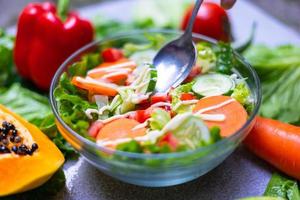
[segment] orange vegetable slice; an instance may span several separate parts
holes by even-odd
[[[140,124],[140,123],[135,120],[126,118],[121,118],[113,121],[105,125],[99,132],[97,136],[97,141],[100,140],[114,140],[124,138],[132,138],[140,136],[144,136],[146,133],[146,128],[141,128],[133,130],[131,130],[135,127]]]
[[[72,78],[72,84],[82,89],[88,90],[88,91],[96,94],[100,94],[110,96],[115,96],[117,93],[117,89],[116,91],[117,85],[111,83],[107,83],[96,81],[98,80],[84,78],[77,76],[76,76]]]
[[[205,121],[205,124],[210,128],[214,126],[218,126],[221,130],[221,136],[226,137],[227,137],[233,134],[237,131],[246,123],[247,119],[248,116],[246,111],[242,105],[238,102],[234,100],[234,101],[231,102],[219,108],[214,109],[203,113],[204,114],[222,114],[226,117],[224,121]],[[203,109],[220,104],[233,98],[226,96],[212,96],[210,97],[204,98],[199,100],[194,109],[193,112],[196,112],[202,109]]]

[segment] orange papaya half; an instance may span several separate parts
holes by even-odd
[[[21,117],[3,106],[0,104],[0,125],[3,133],[3,122],[8,123],[15,128],[12,129],[16,130],[19,137],[20,141],[14,142],[11,141],[12,130],[7,131],[6,130],[7,139],[3,140],[0,139],[0,142],[2,146],[2,150],[6,148],[7,152],[0,152],[0,197],[18,193],[33,189],[41,185],[51,178],[51,176],[64,164],[64,156],[51,140],[35,126],[31,124]],[[26,146],[25,150],[20,147],[21,145]],[[17,147],[18,151],[12,149]],[[35,148],[32,147],[34,143]]]

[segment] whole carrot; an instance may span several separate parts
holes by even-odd
[[[289,175],[299,180],[300,180],[300,127],[295,126],[278,121],[261,117],[257,117],[257,121],[254,127],[250,133],[247,137],[244,142],[246,146],[258,156],[265,160],[280,170]]]

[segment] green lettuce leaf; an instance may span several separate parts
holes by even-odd
[[[95,103],[91,103],[84,98],[84,92],[77,89],[74,91],[69,79],[66,74],[63,74],[57,87],[54,92],[54,96],[56,100],[58,105],[58,109],[59,113],[62,118],[73,130],[82,135],[88,138],[93,139],[88,136],[87,132],[88,126],[89,128],[90,121],[86,115],[85,112],[88,108],[97,109],[97,105]],[[63,87],[67,84],[70,87]],[[96,120],[98,116],[95,116]]]
[[[251,94],[249,89],[245,83],[241,83],[237,84],[233,91],[232,95],[231,93],[231,97],[232,97],[237,100],[237,101],[243,105],[245,105],[249,103],[249,98]]]
[[[287,123],[300,124],[300,108],[299,104],[300,94],[300,47],[289,45],[280,46],[273,48],[265,47],[267,46],[258,45],[250,48],[245,54],[245,56],[256,70],[260,78],[262,85],[263,98],[260,113],[262,116],[279,120]]]
[[[171,120],[171,117],[169,113],[162,109],[158,108],[151,113],[150,126],[152,130],[162,130],[165,125]]]
[[[186,112],[191,111],[191,105],[180,105],[179,107],[176,105],[180,104],[181,100],[180,101],[181,94],[186,93],[192,92],[192,86],[194,85],[194,81],[192,82],[181,85],[176,88],[172,90],[171,90],[170,94],[172,99],[172,103],[171,101],[173,111],[177,113],[182,113]],[[177,109],[174,109],[175,108]]]
[[[1,28],[0,31],[0,87],[3,86],[7,86],[11,84],[14,80],[18,78],[19,77],[15,76],[15,72],[13,66],[14,66],[13,59],[13,51],[14,41],[14,37],[12,36],[7,35]]]
[[[281,197],[288,200],[300,200],[300,191],[296,180],[293,180],[286,177],[282,175],[276,173],[274,174],[273,174],[271,179],[270,182],[269,182],[265,192],[264,191],[264,196],[279,197]]]

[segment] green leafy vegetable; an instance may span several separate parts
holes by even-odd
[[[144,51],[151,49],[159,49],[163,43],[164,44],[166,41],[166,39],[162,34],[148,35],[145,33],[146,34],[145,36],[148,40],[150,42],[138,44],[134,43],[126,43],[123,48],[123,53],[124,51],[125,56],[129,57],[130,56],[137,52]]]
[[[11,86],[11,87],[1,94],[0,95],[0,103],[4,105],[20,115],[24,118],[30,122],[36,124],[34,125],[39,125],[43,120],[44,118],[52,113],[49,106],[48,99],[45,97],[22,87],[20,84],[16,83]]]
[[[219,42],[217,46],[216,46],[214,50],[216,55],[216,71],[217,71],[224,74],[230,74],[232,73],[231,69],[232,71],[233,66],[235,66],[235,56],[231,47],[230,44]]]
[[[3,86],[7,86],[11,84],[14,80],[16,78],[13,66],[13,51],[14,41],[14,37],[7,35],[1,28],[0,31],[0,87]]]
[[[96,67],[100,62],[100,57],[98,53],[90,53],[85,55],[84,55],[79,62],[77,62],[73,63],[71,67],[68,70],[69,74],[72,76],[85,76],[88,70]]]
[[[143,148],[142,147],[137,141],[133,140],[129,141],[131,142],[124,143],[117,145],[117,150],[128,152],[137,153],[141,153],[143,152]]]
[[[281,46],[274,48],[259,45],[251,48],[245,53],[245,55],[257,72],[260,78],[262,85],[263,98],[260,113],[262,116],[279,120],[287,123],[300,124],[300,108],[299,104],[300,94],[300,47],[289,45]]]
[[[215,68],[216,64],[216,59],[217,61],[216,55],[212,48],[212,46],[210,43],[204,42],[200,42],[196,45],[197,53],[198,51],[197,64],[202,67],[201,68],[202,72],[205,73],[214,68]]]
[[[120,98],[121,96],[122,101],[121,105],[116,109],[117,111],[116,115],[117,114],[122,114],[127,112],[130,111],[134,110],[135,106],[135,104],[133,103],[131,98],[134,93],[134,90],[132,89],[126,89],[124,90],[119,90]]]
[[[87,100],[80,96],[80,91],[78,90],[79,92],[73,90],[71,86],[71,83],[68,83],[69,79],[68,79],[66,74],[65,74],[61,76],[61,78],[59,84],[55,90],[54,93],[55,98],[57,102],[58,106],[59,113],[62,118],[70,127],[71,128],[78,133],[88,138],[87,130],[89,126],[89,120],[86,115],[85,112],[88,108],[95,109],[98,107],[95,103],[91,103],[87,101]],[[69,85],[69,87],[64,87],[65,84]]]
[[[249,103],[249,98],[251,94],[249,89],[246,84],[242,82],[242,83],[237,84],[233,91],[233,92],[231,96],[232,97],[237,100],[237,101],[243,105],[245,105]]]
[[[191,106],[189,105],[182,105],[178,106],[176,105],[180,104],[181,100],[180,101],[181,94],[186,93],[188,93],[192,91],[192,86],[193,86],[195,82],[194,81],[186,84],[184,84],[179,86],[173,90],[172,89],[170,93],[172,100],[172,109],[177,113],[183,113],[191,110]]]
[[[212,143],[214,143],[222,139],[222,138],[220,134],[221,131],[219,127],[218,126],[214,126],[210,128],[210,134],[212,138]]]
[[[199,147],[209,145],[212,141],[211,136],[207,126],[206,126],[202,120],[197,117],[193,116],[192,113],[188,112],[189,113],[179,114],[177,115],[168,122],[165,126],[163,130],[166,133],[170,132],[177,138],[180,143],[179,145],[185,146],[186,148],[191,150]]]
[[[288,200],[300,200],[300,195],[299,188],[297,182],[298,181],[292,180],[284,176],[274,173],[269,183],[264,194],[266,196],[277,197],[281,197]]]
[[[38,127],[54,142],[67,158],[74,155],[75,151],[63,138],[58,131],[55,122],[55,118],[50,108],[48,100],[46,97],[22,87],[19,83],[16,83],[2,93],[0,93],[0,103],[4,105],[23,117],[24,118]]]
[[[162,109],[158,108],[159,109],[156,109],[151,113],[150,126],[152,130],[162,130],[162,129],[171,119],[171,117],[169,113]]]

